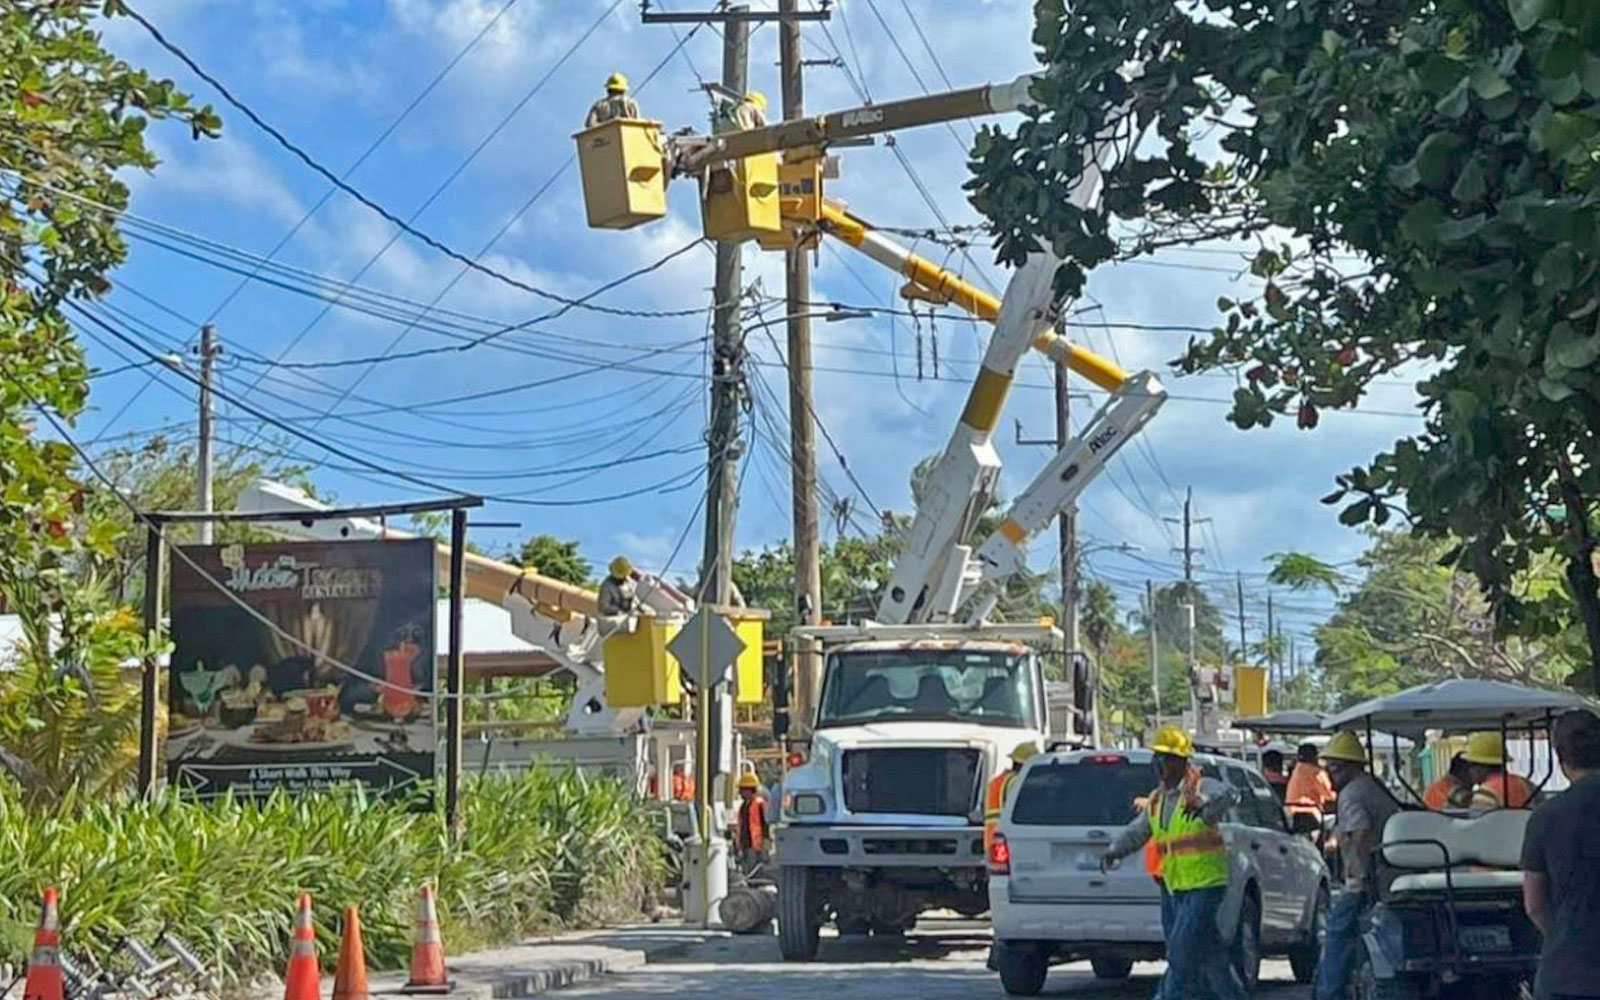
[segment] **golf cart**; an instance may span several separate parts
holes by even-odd
[[[1520,858],[1529,809],[1501,809],[1473,818],[1428,811],[1401,771],[1397,780],[1416,803],[1389,818],[1377,849],[1378,895],[1363,923],[1363,937],[1351,988],[1357,1000],[1400,1000],[1444,996],[1515,998],[1533,980],[1540,949],[1540,937],[1523,909]],[[1498,730],[1504,735],[1547,733],[1559,713],[1584,705],[1576,694],[1540,690],[1498,681],[1452,679],[1365,702],[1325,720],[1326,730],[1364,730],[1369,749],[1386,737],[1397,747],[1406,735],[1419,741],[1428,730],[1456,733]],[[1540,788],[1555,770],[1547,741],[1542,775],[1528,776]]]

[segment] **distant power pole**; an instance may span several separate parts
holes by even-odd
[[[1281,678],[1276,678],[1277,643],[1275,637],[1274,610],[1273,595],[1269,590],[1267,598],[1266,621],[1266,645],[1269,686],[1278,683]]]
[[[1240,647],[1239,659],[1242,663],[1247,661],[1248,654],[1247,641],[1247,627],[1245,609],[1244,586],[1242,572],[1237,573],[1237,598],[1239,625]]]
[[[1192,544],[1193,525],[1209,522],[1209,518],[1194,519],[1192,511],[1192,486],[1187,489],[1182,518],[1165,518],[1170,523],[1181,523],[1183,531],[1183,546],[1173,551],[1182,553],[1185,585],[1185,596],[1188,608],[1187,667],[1191,707],[1195,720],[1195,729],[1202,735],[1208,734],[1209,721],[1204,716],[1198,690],[1198,673],[1195,630],[1198,607],[1196,587],[1194,581],[1195,555],[1203,551]]]
[[[213,384],[214,360],[223,350],[216,342],[216,331],[214,325],[206,324],[201,329],[198,419],[196,509],[203,512],[211,512],[214,508],[213,483],[213,455],[214,437]],[[213,525],[209,522],[200,522],[198,526],[198,544],[209,545],[214,541]]]
[[[1161,696],[1159,670],[1158,643],[1156,623],[1155,603],[1153,582],[1147,579],[1146,586],[1147,628],[1149,635],[1151,680],[1156,720],[1156,724],[1159,726],[1161,714]]]

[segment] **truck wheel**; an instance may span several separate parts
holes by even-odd
[[[1313,910],[1311,925],[1304,940],[1289,951],[1288,955],[1293,975],[1297,983],[1307,984],[1312,982],[1326,943],[1328,914],[1330,906],[1328,889],[1324,886],[1319,888]]]
[[[779,894],[779,940],[782,956],[787,961],[807,961],[815,959],[818,949],[821,920],[811,887],[810,870],[804,867],[785,866],[780,869]]]
[[[1002,986],[1007,994],[1017,996],[1036,996],[1041,992],[1047,977],[1049,965],[1047,953],[1039,949],[1025,946],[1021,947],[997,942],[995,946],[995,957]]]
[[[1091,965],[1094,975],[1101,979],[1119,980],[1128,978],[1131,974],[1133,963],[1132,959],[1121,956],[1108,955],[1091,957]]]

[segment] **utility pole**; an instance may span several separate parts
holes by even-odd
[[[1159,727],[1161,714],[1161,697],[1155,600],[1153,582],[1147,579],[1146,586],[1147,630],[1149,634],[1151,683],[1154,700],[1156,723]]]
[[[1245,611],[1244,585],[1241,571],[1237,575],[1237,598],[1240,645],[1239,659],[1241,663],[1247,662],[1248,655],[1247,642],[1247,627]]]
[[[1275,635],[1273,594],[1269,591],[1267,598],[1266,620],[1267,658],[1267,663],[1269,686],[1276,683],[1281,679],[1276,677],[1276,659],[1277,645]]]
[[[1192,511],[1192,487],[1187,489],[1182,518],[1165,518],[1170,523],[1181,523],[1183,531],[1183,546],[1176,550],[1182,554],[1188,617],[1187,668],[1189,684],[1191,708],[1194,714],[1196,731],[1202,735],[1209,735],[1210,720],[1206,718],[1199,696],[1195,630],[1197,610],[1196,589],[1194,581],[1195,555],[1203,550],[1195,548],[1192,542],[1193,525],[1207,523],[1208,518],[1194,519]]]
[[[217,344],[215,326],[206,323],[201,329],[198,418],[196,509],[202,512],[211,512],[214,508],[213,485],[213,463],[214,423],[212,384],[215,358],[221,353],[221,347]],[[198,524],[198,543],[209,546],[213,541],[213,524],[207,520]]]
[[[1079,582],[1079,557],[1077,539],[1076,506],[1071,505],[1059,514],[1059,553],[1065,632],[1069,651],[1076,652],[1080,647]],[[1056,442],[1058,451],[1071,437],[1070,414],[1070,396],[1065,365],[1057,364],[1054,368]]]
[[[820,568],[820,525],[813,403],[812,347],[809,308],[811,296],[810,258],[804,245],[785,251],[785,297],[791,438],[792,514],[795,578],[796,622],[809,626],[819,623],[822,599]],[[804,117],[803,57],[799,0],[778,0],[782,117],[786,122]],[[819,644],[804,640],[796,645],[794,671],[803,731],[809,731],[811,709],[816,705],[822,665]]]

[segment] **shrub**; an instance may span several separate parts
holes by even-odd
[[[300,798],[279,795],[258,803],[226,799],[200,805],[169,795],[145,803],[70,799],[48,809],[29,808],[12,789],[0,796],[0,946],[11,961],[25,960],[43,886],[61,888],[65,949],[104,957],[126,933],[147,940],[169,926],[233,983],[281,967],[287,954],[297,892],[313,893],[325,961],[331,965],[342,908],[359,904],[369,961],[377,968],[402,967],[408,957],[416,893],[423,882],[435,884],[447,946],[454,952],[517,940],[531,931],[585,925],[635,914],[660,870],[659,846],[623,785],[568,770],[540,770],[515,778],[487,778],[469,782],[462,797],[465,836],[453,843],[438,812],[417,810],[414,803],[375,800],[356,788]]]

